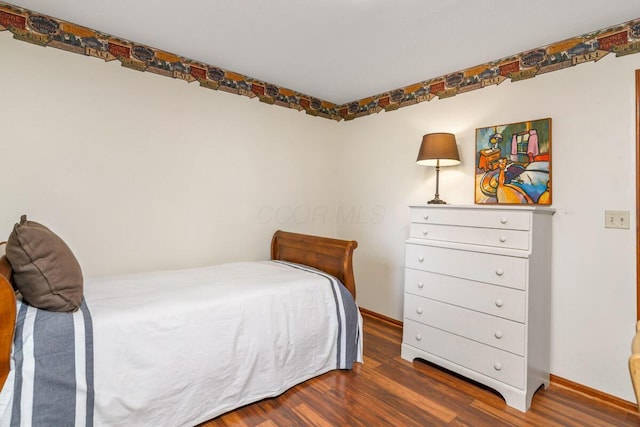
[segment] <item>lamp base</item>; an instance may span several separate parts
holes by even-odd
[[[436,198],[433,199],[427,202],[429,204],[446,204],[446,202],[445,201],[440,199],[436,197]]]

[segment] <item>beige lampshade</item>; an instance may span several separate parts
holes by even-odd
[[[456,140],[454,135],[450,133],[432,133],[423,136],[421,145],[417,159],[417,164],[429,166],[443,166],[451,166],[459,164],[460,160]]]

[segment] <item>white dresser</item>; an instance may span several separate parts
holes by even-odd
[[[552,208],[528,207],[431,205],[411,207],[410,237],[406,244],[404,323],[402,357],[407,360],[422,358],[497,390],[509,405],[524,412],[530,407],[533,394],[542,385],[549,386],[549,369],[551,230]]]

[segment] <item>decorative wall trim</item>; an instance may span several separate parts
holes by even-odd
[[[110,35],[105,33],[5,3],[0,2],[0,31],[7,30],[13,33],[14,39],[48,47],[52,47],[79,54],[99,58],[106,62],[117,60],[125,67],[138,71],[144,71],[183,80],[189,83],[196,81],[204,88],[219,90],[258,99],[263,102],[305,112],[311,115],[340,121],[336,105],[304,94],[214,66],[195,61],[181,56]]]
[[[490,86],[498,85],[507,80],[514,82],[589,62],[596,62],[612,52],[618,57],[640,52],[640,18],[612,27],[596,31],[487,63],[344,104],[339,105],[237,73],[113,36],[105,33],[5,3],[0,2],[0,31],[9,30],[15,39],[43,46],[47,46],[102,59],[106,62],[117,60],[125,67],[183,80],[190,83],[196,81],[203,87],[258,99],[262,102],[302,111],[308,114],[338,121],[349,120],[383,111],[393,111],[403,107],[435,99],[442,99]]]
[[[338,114],[343,119],[348,120],[382,111],[389,111],[437,98],[442,99],[490,86],[502,84],[507,79],[513,82],[532,78],[538,75],[563,69],[581,64],[598,61],[610,53],[614,53],[618,57],[640,52],[640,18],[616,26],[600,30],[531,50],[522,53],[428,80],[358,101],[352,102],[338,107]]]

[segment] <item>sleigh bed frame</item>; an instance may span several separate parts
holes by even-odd
[[[348,241],[288,232],[279,230],[274,233],[271,244],[271,259],[287,261],[306,265],[321,270],[338,278],[355,298],[356,290],[352,262],[352,254],[357,245],[357,241]],[[0,390],[9,374],[11,353],[16,317],[16,305],[14,289],[11,284],[11,267],[4,255],[0,259]]]

